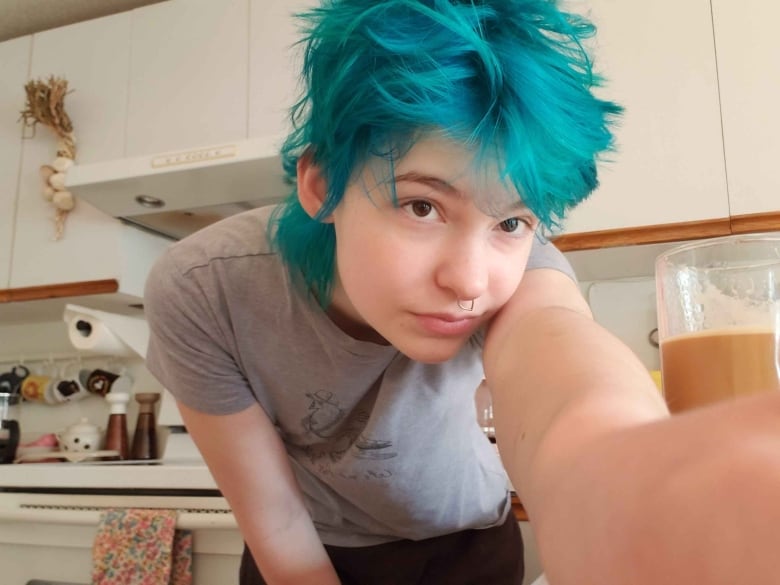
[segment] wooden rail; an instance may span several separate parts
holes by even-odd
[[[87,295],[116,293],[119,289],[119,284],[117,280],[110,279],[104,280],[88,281],[65,283],[41,286],[0,289],[0,303],[40,300]]]
[[[512,510],[515,516],[518,521],[528,521],[528,517],[527,513],[522,504],[520,500],[515,493],[512,493],[511,498],[512,506]]]

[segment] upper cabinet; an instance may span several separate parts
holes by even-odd
[[[729,216],[719,109],[716,62],[709,0],[658,0],[651,2],[627,2],[620,0],[591,0],[585,4],[598,30],[593,50],[595,69],[607,78],[607,85],[599,94],[623,105],[626,111],[616,130],[617,151],[608,155],[611,161],[600,165],[600,186],[587,201],[574,210],[565,224],[565,233],[586,232],[722,218]],[[765,71],[772,63],[767,56]]]
[[[127,109],[127,157],[231,142],[247,138],[248,97],[249,0],[170,0],[134,10],[130,46],[129,95]],[[276,83],[272,77],[265,81],[270,85]]]
[[[117,278],[122,289],[134,278],[126,275],[136,274],[168,243],[163,240],[139,233],[80,200],[67,218],[64,238],[54,242],[54,208],[41,197],[40,165],[51,163],[55,156],[57,141],[50,129],[39,124],[35,136],[22,142],[23,146],[9,287],[15,288]],[[120,158],[124,153],[131,19],[129,12],[42,32],[33,36],[29,77],[45,79],[52,75],[66,78],[72,91],[65,99],[66,110],[71,117],[78,148],[76,159],[78,163]],[[20,111],[24,104],[23,94],[13,96],[12,107]],[[133,283],[133,291],[140,292],[139,283]],[[128,256],[123,250],[132,250],[133,256]],[[13,135],[18,135],[19,129],[11,129]],[[15,82],[23,88],[23,79]]]
[[[8,287],[12,254],[12,249],[22,143],[22,128],[18,120],[25,101],[24,85],[28,76],[30,52],[32,37],[28,36],[0,43],[0,63],[2,70],[0,77],[0,288]]]
[[[734,216],[780,211],[780,176],[777,171],[780,154],[780,110],[777,105],[780,94],[780,49],[775,28],[780,16],[780,3],[761,0],[712,0],[712,5],[720,84],[724,137],[731,211]]]
[[[301,46],[296,44],[300,37],[299,23],[294,19],[294,14],[316,5],[316,0],[250,0],[249,70],[250,74],[249,97],[249,136],[253,138],[270,136],[282,140],[289,129],[289,108],[298,97],[299,89],[298,81],[301,68]]]

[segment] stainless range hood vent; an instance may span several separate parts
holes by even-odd
[[[225,217],[245,210],[279,202],[292,190],[282,170],[278,149],[279,140],[264,138],[180,151],[73,166],[68,172],[66,186],[75,196],[122,221],[176,240]]]

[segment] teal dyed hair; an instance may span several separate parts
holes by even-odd
[[[612,147],[611,121],[621,107],[593,96],[592,88],[600,84],[581,42],[594,34],[594,26],[582,17],[561,12],[555,0],[324,0],[321,6],[303,14],[303,66],[304,94],[291,110],[293,129],[281,150],[286,174],[295,180],[297,160],[306,152],[320,168],[328,186],[326,202],[315,219],[309,218],[293,193],[275,214],[274,242],[291,270],[324,307],[330,301],[336,243],[333,224],[317,221],[334,211],[354,174],[360,171],[371,155],[397,159],[427,132],[441,133],[474,149],[478,164],[496,164],[504,181],[513,186],[544,226],[552,227],[597,186],[596,162],[598,155]]]

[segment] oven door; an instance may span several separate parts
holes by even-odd
[[[102,493],[107,490],[96,490],[92,493],[45,493],[20,492],[4,490],[0,495],[0,563],[3,585],[87,585],[91,582],[92,546],[97,532],[101,511],[107,507],[165,508],[178,510],[177,528],[193,530],[193,585],[229,584],[237,582],[243,543],[232,514],[225,500],[218,495],[190,495],[150,490],[135,490],[136,494]]]

